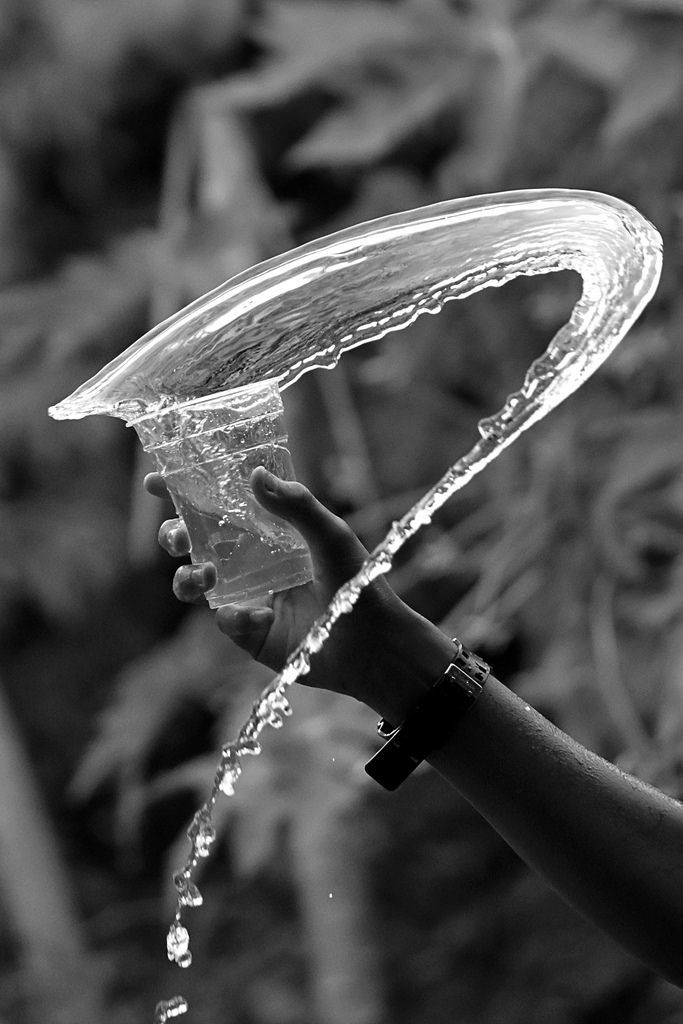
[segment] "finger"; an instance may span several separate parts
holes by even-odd
[[[274,611],[268,607],[249,608],[242,606],[227,605],[218,609],[216,613],[216,622],[219,629],[241,648],[254,658],[258,658],[274,619]]]
[[[163,522],[158,533],[158,542],[171,556],[179,557],[190,553],[191,547],[188,533],[184,523],[181,519],[171,519]]]
[[[216,582],[216,569],[211,563],[199,563],[199,564],[182,566],[176,571],[173,582],[173,594],[181,601],[188,603],[195,603],[204,597],[205,593],[213,588]]]
[[[317,564],[329,570],[334,567],[342,573],[356,570],[367,557],[366,549],[345,522],[327,509],[305,486],[298,482],[281,480],[261,467],[257,467],[251,475],[251,484],[257,500],[269,511],[284,518],[300,532],[306,541]]]
[[[169,494],[165,482],[160,473],[156,472],[151,472],[144,477],[143,482],[144,488],[151,494],[156,497],[169,499]]]

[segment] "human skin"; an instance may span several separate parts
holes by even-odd
[[[491,675],[474,708],[454,722],[447,742],[428,758],[433,767],[479,811],[529,866],[538,871],[567,901],[664,978],[683,988],[683,805],[604,760],[567,736]],[[337,623],[322,650],[314,656],[304,682],[358,699],[392,722],[400,723],[453,659],[453,643],[434,625],[405,605],[381,578],[365,589],[353,611]],[[277,671],[337,590],[360,566],[368,553],[347,524],[330,512],[300,483],[279,481],[260,467],[251,477],[254,494],[267,510],[286,519],[302,533],[312,553],[314,581],[274,596],[266,606],[226,606],[215,613],[220,630],[259,661]],[[216,580],[213,565],[179,567],[174,577],[174,592],[181,601],[197,602]],[[172,556],[188,554],[189,542],[183,523],[176,519],[163,523],[158,540]],[[161,497],[167,495],[162,479],[153,473],[144,481],[148,491]]]

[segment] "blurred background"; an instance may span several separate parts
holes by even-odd
[[[187,913],[196,964],[185,973],[165,961],[172,870],[184,862],[188,818],[207,793],[220,743],[234,734],[269,673],[244,660],[216,630],[208,610],[183,607],[171,595],[172,562],[155,544],[159,522],[170,513],[140,487],[147,466],[133,432],[106,417],[56,424],[45,411],[151,326],[230,275],[296,244],[362,220],[453,197],[516,188],[555,186],[600,190],[628,200],[655,223],[665,239],[664,279],[645,315],[597,376],[452,501],[400,558],[390,579],[403,598],[491,660],[496,674],[578,740],[675,795],[683,790],[683,478],[680,434],[683,399],[683,2],[676,0],[0,0],[0,577],[0,1024],[117,1024],[150,1020],[155,1001],[182,990],[194,1024],[668,1024],[683,1022],[683,993],[653,976],[565,906],[443,781],[425,769],[390,796],[366,779],[361,764],[377,745],[371,713],[328,694],[298,690],[294,716],[246,766],[236,798],[224,804],[216,851],[200,880],[206,906]],[[372,544],[474,440],[476,419],[496,409],[567,316],[580,290],[577,276],[562,272],[489,290],[344,358],[334,373],[310,373],[284,394],[297,474]]]

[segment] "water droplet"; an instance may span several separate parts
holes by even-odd
[[[315,654],[321,650],[330,632],[319,629],[313,629],[310,633],[306,641],[306,647],[311,654]]]
[[[212,821],[209,809],[205,806],[198,811],[195,815],[192,823],[187,832],[188,837],[193,844],[194,849],[199,857],[208,857],[210,846],[215,841],[216,835],[216,831]]]
[[[389,572],[392,567],[392,556],[387,552],[379,552],[373,559],[374,562],[378,569],[382,573]]]
[[[478,424],[478,429],[480,434],[483,439],[498,442],[502,441],[502,433],[499,422],[496,418],[490,418],[482,419]]]
[[[292,715],[292,708],[285,694],[276,690],[268,696],[268,703],[271,709],[272,710],[288,717]]]
[[[170,926],[167,936],[167,954],[169,960],[179,962],[179,958],[183,957],[188,952],[189,942],[189,934],[186,928],[176,920]]]
[[[410,517],[412,528],[416,529],[429,524],[431,520],[431,516],[428,510],[422,507],[416,507],[416,508]]]
[[[262,750],[260,742],[255,739],[246,739],[241,742],[238,751],[240,755],[245,755],[258,756]]]
[[[234,795],[235,790],[235,786],[241,770],[235,770],[240,767],[236,765],[224,771],[220,777],[219,788],[224,795],[229,796]]]
[[[354,595],[348,591],[342,590],[337,594],[333,600],[333,606],[335,611],[339,614],[347,614],[351,612],[354,606]]]
[[[197,852],[200,857],[208,857],[210,851],[210,847],[215,840],[216,836],[215,828],[209,827],[198,834],[195,841],[195,847]]]
[[[177,892],[180,904],[184,906],[195,907],[201,906],[203,902],[203,898],[197,886],[191,880],[187,873],[179,871],[173,877],[173,882]]]
[[[305,651],[301,651],[292,661],[289,667],[296,677],[307,674],[310,670],[310,657]]]
[[[180,995],[176,995],[168,1000],[164,1000],[157,1003],[154,1014],[154,1024],[165,1024],[170,1019],[186,1013],[188,1010],[188,1004],[184,997]]]

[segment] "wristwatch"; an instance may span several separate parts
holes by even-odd
[[[490,674],[490,666],[482,659],[468,650],[458,638],[453,638],[454,656],[441,676],[410,712],[401,725],[395,727],[382,718],[378,725],[378,734],[387,741],[365,766],[366,773],[387,790],[395,790],[418,766],[427,757],[445,743],[455,722],[464,716],[478,699]]]

